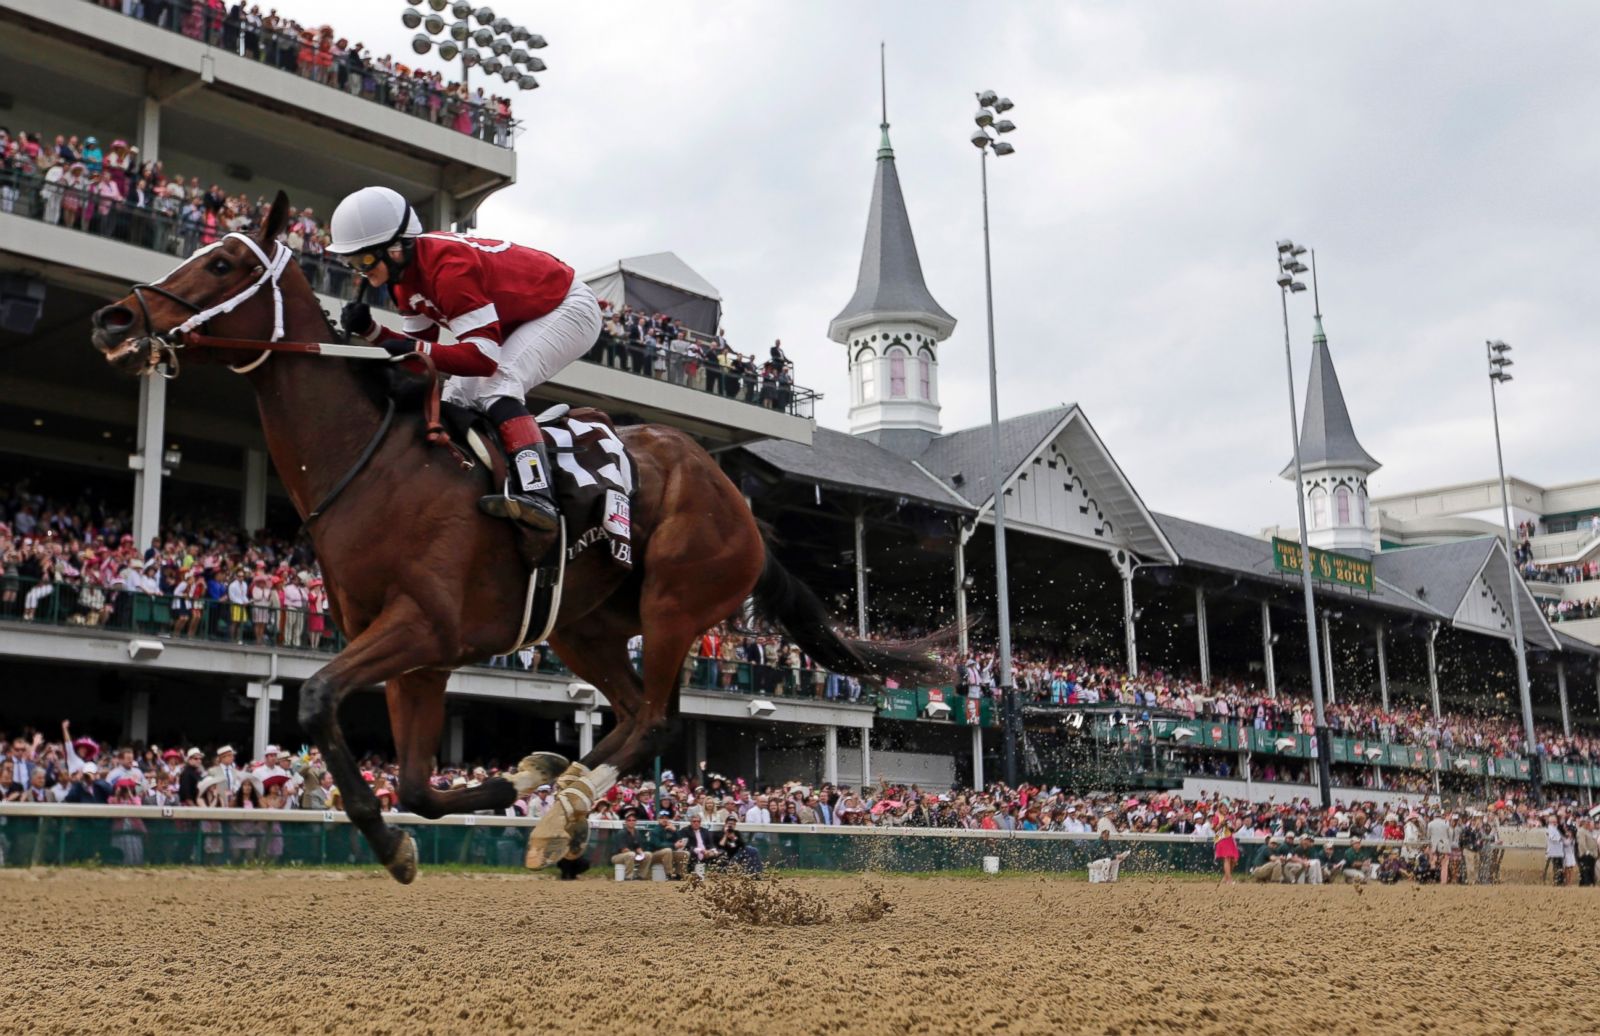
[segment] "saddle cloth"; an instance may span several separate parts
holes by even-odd
[[[612,561],[626,570],[632,569],[631,503],[635,485],[635,464],[607,415],[596,409],[558,405],[536,416],[548,444],[556,495],[566,528],[566,560],[570,562],[595,545],[603,542]],[[506,461],[498,437],[477,412],[445,404],[446,421],[491,473],[497,484],[505,477]]]

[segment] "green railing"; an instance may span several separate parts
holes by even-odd
[[[1526,758],[1498,756],[1487,753],[1391,743],[1375,739],[1332,736],[1329,741],[1332,763],[1384,767],[1523,781],[1530,780],[1530,763]],[[1313,737],[1295,732],[1263,730],[1240,726],[1232,720],[1156,718],[1152,720],[1150,730],[1157,742],[1193,750],[1227,752],[1247,751],[1254,755],[1309,759],[1316,757]],[[1600,766],[1547,758],[1541,760],[1541,776],[1546,782],[1577,787],[1600,788]],[[1102,719],[1097,725],[1097,733],[1112,738],[1137,737],[1125,726],[1113,726]]]
[[[0,804],[0,866],[266,866],[279,867],[378,866],[364,840],[341,812]],[[1041,872],[1083,871],[1090,861],[1124,851],[1131,853],[1122,868],[1131,873],[1207,873],[1216,870],[1211,840],[1176,836],[1121,834],[1106,841],[1088,834],[788,825],[743,825],[740,830],[767,866],[790,870],[925,872],[981,869],[986,857],[998,857],[1001,869]],[[520,870],[531,819],[459,815],[432,821],[398,813],[387,819],[413,835],[422,867],[464,865]],[[620,848],[620,822],[594,821],[587,856],[592,865],[605,867]],[[643,824],[640,831],[653,836],[654,824]]]

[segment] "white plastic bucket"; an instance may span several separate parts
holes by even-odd
[[[697,877],[704,878],[706,874],[706,866],[702,863],[697,863],[694,868],[694,872]]]
[[[660,864],[653,864],[651,867],[651,880],[654,882],[664,882],[668,880],[666,868]]]
[[[628,864],[614,864],[614,881],[621,882],[627,880]]]
[[[997,856],[984,856],[982,859],[982,869],[983,873],[992,875],[1000,873],[1000,858]]]

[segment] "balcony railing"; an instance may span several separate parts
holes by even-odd
[[[511,148],[521,125],[494,99],[469,97],[459,84],[435,82],[431,75],[387,72],[365,58],[353,58],[334,49],[336,37],[324,37],[314,32],[299,34],[262,28],[259,19],[229,15],[240,10],[238,4],[219,9],[203,0],[87,0],[97,5],[120,11],[149,24],[373,102],[457,131],[503,148]]]
[[[0,168],[0,212],[92,234],[177,257],[188,256],[198,247],[215,241],[229,229],[219,215],[183,206],[174,199],[155,196],[147,208],[98,193],[94,187],[70,187],[48,182],[39,173]],[[821,394],[774,377],[764,377],[759,369],[748,363],[728,368],[714,361],[710,340],[698,337],[690,341],[688,350],[642,345],[604,334],[584,359],[596,364],[809,419]],[[389,292],[362,283],[346,265],[330,257],[302,251],[296,260],[315,291],[348,302],[360,291],[365,302],[377,308],[395,309]]]
[[[0,623],[51,626],[165,639],[173,643],[190,643],[263,650],[293,650],[331,655],[343,649],[347,642],[328,615],[305,607],[289,608],[274,601],[235,603],[226,599],[194,598],[131,591],[78,580],[43,580],[26,578],[12,572],[0,576]],[[820,669],[721,661],[693,656],[688,661],[688,687],[700,690],[791,699],[876,705],[877,698],[872,689]],[[571,671],[545,646],[481,662],[480,668],[558,677],[572,676]]]

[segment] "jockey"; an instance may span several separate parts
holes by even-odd
[[[419,351],[430,356],[440,372],[453,376],[448,397],[481,409],[494,424],[511,461],[511,475],[502,493],[484,496],[478,504],[487,514],[516,520],[542,531],[555,531],[560,523],[548,454],[537,423],[526,408],[526,394],[594,347],[602,325],[596,297],[570,267],[544,252],[507,242],[447,233],[424,233],[416,213],[398,192],[374,185],[348,195],[332,213],[328,252],[336,254],[374,287],[387,287],[403,319],[401,335],[378,325],[365,302],[345,304],[340,319],[346,332],[381,345],[397,356]],[[438,341],[441,327],[452,333],[454,345]]]

